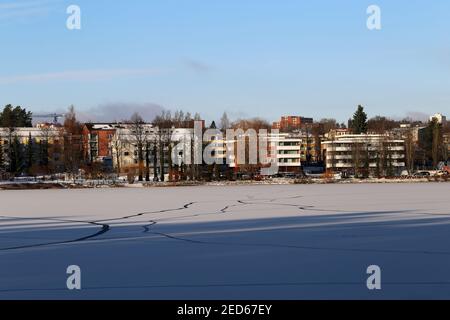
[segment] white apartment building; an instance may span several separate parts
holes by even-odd
[[[137,138],[129,124],[122,124],[116,127],[116,132],[111,142],[111,146],[113,158],[114,167],[120,166],[121,168],[126,170],[138,167],[138,143]],[[157,140],[157,129],[150,124],[145,124],[143,130],[143,136],[142,140],[151,144],[155,143]]]
[[[326,160],[326,169],[335,172],[345,172],[350,174],[363,175],[373,175],[377,174],[386,175],[399,175],[406,165],[404,140],[400,139],[394,139],[386,135],[382,135],[360,134],[362,135],[349,135],[337,136],[333,141],[326,141],[321,144],[324,151]]]
[[[64,140],[63,129],[58,127],[41,125],[36,127],[15,128],[11,130],[7,128],[0,128],[0,152],[2,152],[1,156],[4,162],[4,165],[8,166],[10,162],[9,156],[11,149],[16,142],[20,145],[21,151],[24,152],[24,149],[30,146],[32,147],[33,156],[37,162],[46,155],[44,155],[44,150],[52,149],[51,155],[53,159],[50,159],[55,167],[62,165],[62,154],[64,147]]]
[[[192,150],[187,150],[189,144],[182,143],[184,139],[190,139],[193,135],[193,129],[185,128],[180,128],[160,129],[150,124],[143,125],[142,137],[138,138],[131,125],[127,124],[122,124],[116,128],[116,132],[111,142],[111,146],[113,157],[113,164],[116,169],[119,165],[122,172],[128,172],[132,171],[136,172],[139,166],[139,147],[138,149],[139,139],[143,145],[143,149],[144,167],[148,158],[149,164],[149,170],[152,177],[155,175],[154,168],[154,162],[156,157],[157,175],[160,175],[161,165],[161,160],[164,160],[164,171],[167,175],[171,155],[169,151],[169,141],[173,149],[178,145],[183,147],[179,150],[172,149],[172,153],[176,153],[178,161],[175,158],[173,164],[181,163],[184,158],[185,154],[190,154]],[[162,153],[160,148],[160,144],[164,144],[164,149]]]
[[[270,134],[268,144],[269,146],[274,145],[278,167],[280,173],[296,173],[300,172],[301,168],[302,152],[305,152],[302,148],[302,139],[301,137],[286,133],[281,133],[277,134]]]
[[[0,141],[6,144],[9,142],[9,138],[17,138],[21,144],[27,144],[30,137],[34,140],[38,142],[42,140],[49,140],[57,139],[61,137],[63,132],[61,128],[50,126],[47,127],[41,126],[40,127],[20,128],[15,128],[11,130],[7,128],[0,128]]]
[[[433,115],[430,118],[430,122],[434,120],[432,119],[436,119],[439,124],[445,125],[447,120],[445,116],[440,113],[437,113]]]

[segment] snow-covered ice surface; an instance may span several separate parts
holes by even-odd
[[[0,191],[0,299],[291,299],[450,299],[450,184],[420,184],[299,185],[122,189],[9,191]],[[66,268],[70,265],[80,265],[82,274],[82,291],[69,291],[66,287]],[[368,265],[380,265],[382,272],[382,291],[369,291],[366,286]]]

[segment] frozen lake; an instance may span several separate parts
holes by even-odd
[[[41,299],[45,298],[68,299],[343,299],[351,298],[362,299],[450,299],[450,184],[424,184],[293,185],[277,186],[256,186],[72,190],[0,191],[0,299]],[[70,265],[80,265],[82,291],[69,291],[66,287],[66,268]],[[371,265],[381,266],[382,290],[368,291],[366,268]]]

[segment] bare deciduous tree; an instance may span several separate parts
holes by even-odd
[[[415,158],[416,148],[416,143],[414,140],[413,132],[410,128],[406,133],[404,137],[405,145],[406,160],[408,173],[411,175],[414,171]]]
[[[145,121],[143,119],[138,113],[134,113],[130,119],[129,123],[130,125],[130,133],[133,138],[134,145],[135,143],[138,160],[138,180],[142,182],[144,177],[143,178],[144,170],[144,149],[147,144],[149,133],[146,127]]]

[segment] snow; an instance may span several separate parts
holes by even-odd
[[[422,184],[363,184],[220,186],[58,190],[0,191],[0,299],[308,299],[450,299],[450,203],[448,182]],[[82,273],[82,291],[69,291],[66,287],[66,268],[70,265],[79,265]],[[367,290],[367,268],[370,264],[380,266],[382,273],[382,291]]]

